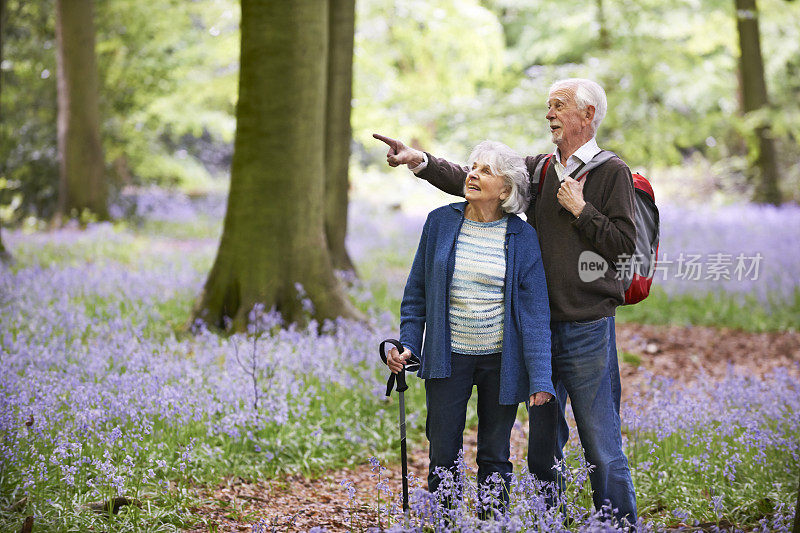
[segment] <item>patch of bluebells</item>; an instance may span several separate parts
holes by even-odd
[[[17,266],[0,270],[0,468],[4,507],[27,493],[34,507],[53,500],[65,506],[73,501],[167,491],[170,483],[235,442],[253,445],[267,465],[281,463],[282,445],[273,437],[278,427],[299,428],[315,442],[335,438],[309,419],[310,412],[328,418],[319,399],[332,387],[344,388],[371,404],[382,397],[384,371],[374,353],[376,340],[387,337],[398,327],[389,313],[375,313],[367,325],[344,321],[300,328],[283,324],[279,315],[260,308],[252,330],[223,340],[197,324],[191,338],[162,333],[159,304],[171,300],[189,302],[199,294],[215,249],[209,239],[145,242],[108,224],[90,224],[85,232],[72,228],[50,232],[3,231],[4,241],[11,250],[27,250]],[[741,492],[751,479],[781,483],[799,469],[798,382],[778,371],[766,380],[733,374],[721,383],[690,389],[654,376],[651,389],[627,404],[623,418],[628,449],[640,498],[667,490],[678,479],[690,479],[690,487],[718,487],[718,493],[705,495],[698,489],[671,494],[663,523],[716,520],[741,504]],[[786,294],[797,288],[799,218],[797,206],[724,208],[702,213],[662,205],[662,251],[763,253],[762,281],[722,288],[765,295],[775,291]],[[381,282],[399,300],[424,218],[366,207],[351,209],[348,245],[355,261],[383,255]],[[473,508],[442,509],[438,498],[418,489],[411,495],[417,527],[456,524],[463,530],[492,530],[501,519],[507,531],[559,528],[565,517],[544,504],[541,485],[521,475],[514,479],[510,511],[493,522],[478,521]],[[576,489],[563,507],[583,530],[594,530],[605,516],[594,512],[586,495],[586,473],[577,458],[570,469]],[[341,419],[332,420],[338,444],[364,451],[375,432],[369,420]],[[776,502],[774,512],[760,523],[761,530],[782,530],[794,515],[790,503]],[[394,514],[394,530],[401,530],[398,497],[381,478],[382,514]],[[358,300],[370,302],[372,282],[346,278]],[[169,203],[153,201],[143,215],[171,221]],[[449,489],[468,502],[477,500],[477,488],[452,482]],[[664,283],[672,294],[697,289],[697,282]],[[187,208],[179,217],[184,222],[198,213]],[[472,479],[475,474],[463,466],[462,479]],[[417,413],[409,413],[408,423],[420,422]],[[773,494],[789,492],[784,483]],[[394,418],[379,411],[375,418]]]
[[[663,271],[656,272],[656,283],[670,295],[703,292],[725,292],[730,294],[753,295],[764,304],[770,299],[791,299],[800,286],[796,273],[800,270],[800,206],[793,204],[779,206],[748,204],[744,203],[718,207],[706,207],[659,204],[661,232],[659,255]],[[736,259],[740,254],[746,259],[761,256],[757,271],[735,275]],[[679,259],[682,255],[685,262],[692,255],[699,256],[699,280],[693,279],[685,265],[682,273]],[[727,272],[729,279],[717,275],[710,266],[717,262],[719,273]],[[753,262],[748,260],[743,263],[749,268]],[[730,259],[732,264],[722,264]]]
[[[699,524],[735,524],[721,529],[790,532],[800,456],[800,381],[784,368],[763,379],[731,372],[720,383],[699,377],[708,386],[700,388],[652,375],[650,389],[636,393],[623,409],[624,436],[641,508],[649,517],[638,525],[639,531],[661,530]],[[519,472],[512,483],[508,512],[486,520],[479,520],[480,507],[474,470],[460,459],[457,478],[448,470],[440,470],[443,480],[436,495],[423,490],[418,482],[412,484],[410,521],[403,516],[399,494],[388,509],[381,503],[375,511],[394,517],[388,531],[564,531],[568,529],[582,531],[624,531],[626,526],[612,522],[610,509],[593,510],[587,479],[591,470],[575,445],[568,448],[568,462],[560,466],[567,488],[552,505],[546,499],[553,489]],[[356,486],[344,480],[352,506]],[[374,473],[384,471],[376,458],[370,461]],[[376,477],[374,482],[379,495],[386,481]],[[759,509],[753,506],[765,501],[772,507]],[[667,509],[653,511],[656,504]],[[357,487],[370,494],[370,487]],[[491,498],[497,503],[496,491]]]
[[[479,498],[475,471],[466,464],[460,455],[456,469],[458,475],[447,469],[437,471],[442,480],[436,493],[430,493],[422,487],[420,481],[412,479],[408,515],[403,513],[399,494],[388,507],[379,499],[373,508],[375,517],[390,515],[388,528],[379,530],[396,533],[429,531],[490,532],[557,531],[635,531],[626,521],[619,522],[608,504],[597,510],[593,506],[588,478],[592,468],[583,458],[579,446],[568,447],[566,459],[556,468],[564,474],[565,489],[559,492],[553,484],[543,483],[523,471],[513,474],[510,487],[508,508],[500,512],[499,479],[493,490],[483,491]],[[791,503],[777,502],[765,515],[740,517],[732,513],[729,494],[718,493],[719,485],[695,485],[681,477],[682,473],[671,471],[669,482],[692,498],[707,501],[707,512],[695,512],[678,506],[660,513],[648,512],[649,518],[640,517],[635,530],[640,532],[661,531],[701,524],[713,530],[713,524],[729,524],[715,529],[721,531],[790,532],[794,515]],[[661,503],[676,504],[662,489],[658,494],[647,493],[651,489],[642,480],[640,471],[636,483],[640,507],[651,505],[654,495]],[[355,506],[357,489],[370,493],[370,487],[357,487],[347,479],[340,483],[348,492],[350,509]],[[786,467],[793,469],[787,499],[793,500],[798,465],[796,459],[793,465]],[[373,472],[382,470],[380,463],[374,457],[370,461]],[[374,476],[373,482],[379,492],[385,481]],[[741,482],[759,485],[765,480],[751,480]],[[751,495],[739,495],[738,505]],[[635,474],[641,465],[631,464]],[[697,502],[686,502],[691,506],[697,507]]]
[[[418,481],[411,483],[408,517],[403,513],[399,495],[388,508],[379,506],[374,512],[390,515],[391,521],[387,528],[381,530],[395,533],[428,531],[493,532],[554,531],[633,531],[629,523],[616,521],[609,507],[594,511],[588,489],[589,466],[579,461],[577,451],[573,449],[569,460],[577,464],[561,464],[561,470],[568,473],[564,492],[555,491],[552,485],[543,483],[528,474],[518,473],[511,478],[508,507],[503,510],[500,495],[500,480],[496,479],[493,486],[480,492],[476,483],[476,472],[466,464],[461,455],[455,468],[456,474],[450,469],[439,469],[442,480],[436,493],[428,493]],[[638,531],[644,532],[653,531],[653,526],[646,521],[639,521]],[[346,481],[342,483],[348,490],[352,502],[355,494],[352,483]],[[381,466],[372,458],[373,470]]]
[[[356,260],[367,258],[379,252],[385,252],[389,251],[403,257],[410,255],[412,260],[420,238],[426,215],[421,213],[408,213],[385,206],[367,204],[352,205],[348,212],[348,231],[346,244],[349,253]]]
[[[781,506],[790,507],[797,488],[797,473],[800,469],[800,384],[796,373],[780,367],[762,379],[730,371],[724,380],[719,381],[700,375],[693,386],[652,375],[648,390],[635,391],[630,401],[624,405],[622,415],[629,459],[637,488],[645,493],[656,494],[673,506],[672,514],[683,522],[716,522],[723,518],[735,524],[737,518],[750,518],[766,510],[757,508],[759,502],[772,501],[769,511],[776,516]]]
[[[796,274],[800,269],[800,205],[788,204],[779,207],[753,204],[739,204],[715,207],[702,207],[659,203],[661,233],[658,269],[655,273],[655,285],[671,296],[686,294],[724,293],[754,297],[764,304],[790,302],[800,288],[800,279]],[[401,269],[385,268],[385,281],[390,293],[400,298],[425,219],[424,213],[407,214],[399,211],[360,206],[349,210],[348,248],[356,259],[391,250],[397,257],[408,258]],[[701,266],[696,270],[687,267],[686,263],[693,255]],[[736,273],[737,259],[741,254],[744,270]],[[694,272],[699,272],[699,279],[694,279]]]
[[[797,478],[800,465],[800,385],[795,372],[779,369],[762,378],[730,372],[721,382],[698,376],[704,388],[652,375],[649,389],[636,392],[622,411],[624,441],[636,486],[640,509],[648,517],[638,524],[638,531],[654,531],[701,524],[729,524],[719,530],[790,531],[793,523]],[[567,531],[627,531],[626,525],[613,522],[611,509],[594,510],[587,480],[593,467],[586,463],[576,443],[567,446],[567,460],[558,467],[568,488],[561,494],[522,472],[516,474],[512,483],[508,510],[487,520],[479,520],[479,513],[486,508],[487,496],[478,496],[474,470],[460,456],[457,473],[440,468],[441,484],[436,494],[429,494],[418,481],[412,484],[410,520],[403,516],[399,494],[388,509],[380,499],[375,512],[394,517],[388,531]],[[355,498],[355,487],[369,495],[371,487],[357,487],[345,480],[351,504]],[[489,494],[490,507],[500,505],[497,491]],[[382,494],[386,480],[375,478],[377,494]],[[373,473],[384,470],[374,457],[370,461]],[[547,500],[555,495],[556,503]]]
[[[162,188],[157,186],[129,187],[122,190],[109,208],[109,212],[113,218],[123,218],[144,219],[161,222],[190,222],[202,216],[218,219],[224,218],[226,204],[226,196],[222,193],[210,193],[198,196],[190,196],[180,191]]]
[[[165,490],[169,480],[179,479],[235,442],[260,448],[265,465],[279,463],[284,449],[277,439],[278,428],[295,428],[299,439],[308,434],[324,450],[335,437],[335,445],[361,451],[375,439],[368,417],[356,423],[340,424],[348,430],[332,434],[317,418],[329,418],[327,411],[318,409],[330,389],[353,391],[367,405],[378,406],[384,369],[375,353],[375,340],[389,335],[392,326],[377,316],[367,323],[339,321],[305,327],[286,326],[278,314],[261,309],[255,329],[223,339],[197,324],[193,336],[178,337],[161,326],[160,303],[171,300],[190,303],[200,291],[207,271],[196,266],[214,252],[201,241],[195,250],[168,253],[144,247],[137,258],[52,262],[26,261],[0,271],[0,463],[4,507],[26,495],[35,507],[50,499],[70,508],[72,500],[101,500],[117,496],[133,497]],[[20,232],[3,232],[10,246],[68,248],[78,241],[83,249],[126,247],[135,240],[107,225],[91,225],[85,233],[70,230],[24,235]],[[255,390],[260,395],[254,408]]]

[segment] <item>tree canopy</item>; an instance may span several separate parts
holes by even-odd
[[[609,113],[598,135],[602,145],[619,153],[634,167],[682,166],[694,157],[706,161],[720,182],[730,183],[743,198],[750,194],[744,171],[758,156],[758,127],[770,124],[783,189],[797,199],[800,177],[800,49],[800,3],[775,0],[757,2],[769,106],[743,115],[737,63],[739,53],[734,0],[618,0],[529,2],[521,0],[451,0],[394,2],[387,0],[357,1],[352,120],[356,161],[364,165],[382,160],[369,134],[377,128],[442,153],[460,155],[482,138],[495,138],[523,151],[549,150],[543,117],[543,101],[551,81],[568,76],[593,77],[605,85],[609,98]],[[100,84],[101,134],[112,194],[127,184],[156,183],[197,187],[220,186],[229,172],[235,127],[239,34],[239,3],[234,0],[199,0],[194,2],[114,0],[95,5],[96,44]],[[7,0],[0,131],[0,206],[10,206],[15,196],[21,204],[7,217],[12,222],[30,214],[46,218],[53,214],[57,194],[55,21],[53,0],[34,2]]]

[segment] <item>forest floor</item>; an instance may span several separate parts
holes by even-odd
[[[375,487],[377,480],[370,464],[366,463],[357,467],[329,471],[313,478],[298,476],[258,481],[235,478],[226,479],[216,487],[197,487],[196,495],[202,503],[191,511],[193,515],[204,518],[207,524],[216,524],[218,531],[247,531],[260,521],[263,531],[305,531],[317,526],[333,531],[363,530],[380,524],[375,508],[379,499]],[[617,344],[621,354],[627,352],[620,362],[623,386],[623,403],[636,389],[645,393],[652,374],[690,383],[703,373],[711,380],[722,379],[730,370],[755,376],[764,376],[779,367],[788,368],[791,373],[800,373],[800,332],[751,333],[710,327],[659,326],[619,323],[617,327]],[[424,487],[428,463],[426,442],[409,442],[409,476]],[[518,424],[512,433],[512,463],[521,464],[525,458],[527,429]],[[393,464],[381,474],[394,492],[400,493],[400,464]],[[466,463],[474,468],[475,430],[465,434]],[[343,481],[352,482],[357,491],[351,503]],[[382,516],[381,525],[386,528],[386,517]],[[209,531],[208,526],[193,531]]]

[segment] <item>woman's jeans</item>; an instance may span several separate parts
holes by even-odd
[[[595,466],[590,478],[595,506],[598,510],[608,501],[618,511],[614,514],[619,518],[626,517],[629,522],[636,523],[636,499],[627,459],[622,450],[619,412],[621,389],[616,347],[614,317],[605,317],[591,322],[551,322],[553,384],[557,391],[558,401],[530,408],[528,465],[531,473],[543,481],[557,482],[563,491],[563,479],[557,479],[557,471],[553,469],[554,461],[563,460],[563,448],[568,438],[568,429],[564,415],[567,394],[570,399],[581,443],[588,463]]]
[[[518,405],[499,405],[500,375],[500,354],[476,356],[452,353],[451,376],[444,378],[425,380],[427,413],[426,434],[430,444],[428,485],[430,493],[436,491],[441,480],[435,473],[437,466],[449,469],[457,479],[457,458],[462,448],[467,406],[473,386],[477,386],[478,403],[477,479],[480,487],[495,471],[500,475],[504,485],[501,494],[502,501],[507,504],[508,490],[512,469],[510,459],[510,435],[516,416]]]

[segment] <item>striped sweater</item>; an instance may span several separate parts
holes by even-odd
[[[516,215],[509,213],[506,229],[506,271],[504,291],[504,327],[501,357],[499,402],[507,406],[527,400],[532,393],[543,391],[556,395],[552,383],[551,362],[550,317],[544,271],[536,231]],[[455,261],[455,246],[464,218],[465,201],[441,207],[431,212],[426,220],[405,288],[400,310],[400,342],[422,361],[417,376],[423,379],[446,378],[451,375],[452,350],[449,317],[449,296]]]
[[[505,240],[507,216],[497,221],[489,222],[477,222],[465,218],[456,244],[455,263],[450,290],[450,321],[452,350],[457,353],[469,355],[484,355],[502,352],[505,273],[506,269]]]

